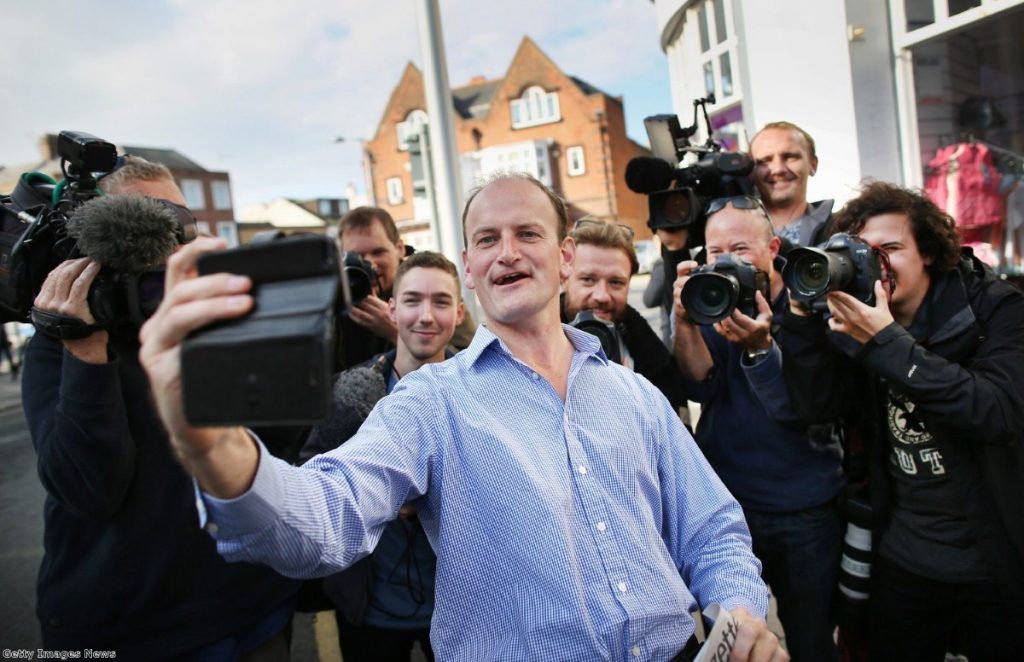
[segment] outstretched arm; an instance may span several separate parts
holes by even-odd
[[[243,428],[201,428],[190,425],[184,416],[180,360],[181,344],[190,332],[214,322],[240,317],[251,309],[254,300],[248,293],[252,284],[248,278],[224,273],[198,276],[197,260],[203,253],[227,247],[223,240],[202,237],[178,250],[168,261],[164,299],[156,312],[141,329],[140,361],[149,376],[157,409],[169,433],[174,451],[187,470],[197,478],[202,489],[212,495],[223,498],[233,498],[246,491],[254,479],[259,459],[258,446]]]

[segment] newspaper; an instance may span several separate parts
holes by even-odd
[[[698,662],[723,662],[727,661],[736,641],[739,629],[739,621],[726,610],[722,609],[717,603],[707,607],[703,612],[708,619],[714,620],[714,625],[694,660]]]

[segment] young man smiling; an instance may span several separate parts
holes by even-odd
[[[374,552],[343,571],[325,578],[322,587],[336,608],[341,653],[348,662],[408,662],[412,645],[417,641],[429,659],[433,659],[428,633],[433,610],[436,559],[413,507],[406,504],[400,512],[400,517],[387,525]],[[303,460],[337,447],[355,435],[371,409],[396,387],[400,379],[427,364],[445,360],[447,347],[464,312],[456,266],[440,254],[421,251],[402,261],[394,277],[393,295],[387,305],[398,334],[397,349],[381,354],[365,364],[340,374],[334,384],[334,408],[329,420],[315,428],[301,453]]]

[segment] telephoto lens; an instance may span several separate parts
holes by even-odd
[[[845,501],[845,509],[847,524],[843,543],[838,582],[839,594],[837,604],[840,621],[846,628],[866,624],[871,570],[872,508],[866,496],[859,494],[850,494]]]

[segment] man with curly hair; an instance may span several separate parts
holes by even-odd
[[[868,621],[870,659],[942,660],[947,650],[966,654],[971,659],[1015,659],[1024,645],[1013,607],[1024,595],[1024,295],[996,277],[968,251],[961,252],[953,221],[921,193],[874,181],[835,217],[835,230],[853,233],[888,254],[894,290],[876,281],[872,306],[844,292],[828,293],[829,315],[813,317],[794,304],[784,320],[781,344],[788,383],[801,414],[811,420],[843,415],[850,421],[864,421],[863,448],[872,514],[872,539]]]

